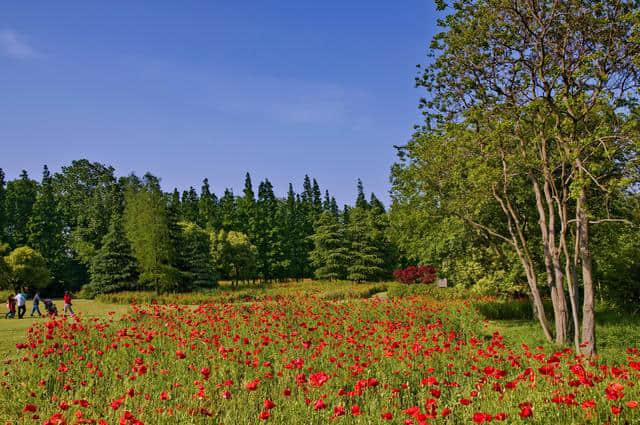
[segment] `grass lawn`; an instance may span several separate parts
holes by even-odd
[[[10,358],[14,356],[16,352],[15,344],[25,340],[26,331],[31,326],[43,320],[37,317],[31,318],[29,316],[32,304],[29,300],[27,303],[27,312],[24,318],[5,319],[4,314],[0,320],[0,358]],[[121,314],[127,310],[129,306],[123,305],[106,304],[94,301],[77,299],[73,301],[73,307],[75,312],[85,317],[106,317],[108,313],[113,311],[117,314]],[[61,313],[63,304],[61,299],[53,301]],[[44,307],[41,302],[40,310],[43,311]],[[3,313],[6,313],[6,307]]]

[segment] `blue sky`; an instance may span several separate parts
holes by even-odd
[[[363,179],[367,193],[373,191],[387,203],[389,168],[395,158],[393,145],[405,142],[420,119],[417,105],[421,92],[414,88],[415,65],[425,61],[428,43],[435,30],[435,13],[432,1],[319,1],[291,0],[265,1],[5,1],[0,8],[0,167],[13,179],[23,168],[39,179],[43,163],[55,171],[79,157],[114,165],[119,175],[149,171],[162,178],[163,189],[197,187],[206,176],[219,195],[226,186],[240,193],[245,172],[249,171],[255,183],[268,176],[280,196],[285,193],[290,180],[299,190],[304,174],[312,175],[342,203],[354,201],[356,178]]]

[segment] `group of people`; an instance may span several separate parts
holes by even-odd
[[[4,318],[15,318],[17,311],[18,318],[21,319],[26,315],[26,307],[27,295],[24,290],[23,291],[9,296],[7,300],[7,312]],[[33,303],[30,315],[31,318],[37,313],[39,317],[43,317],[40,308],[40,302],[43,302],[46,312],[50,315],[57,315],[57,308],[51,299],[41,299],[39,292],[36,292],[33,298],[32,304]],[[74,316],[74,312],[72,308],[72,298],[70,292],[65,292],[63,297],[64,303],[63,316],[69,315]]]

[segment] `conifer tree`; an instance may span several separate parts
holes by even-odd
[[[54,194],[52,179],[47,166],[45,165],[43,171],[42,181],[38,191],[37,197],[28,221],[28,243],[45,258],[48,267],[51,272],[53,280],[57,282],[62,281],[65,264],[65,251],[63,235],[63,223]]]
[[[203,228],[210,229],[215,228],[217,211],[217,198],[215,194],[211,192],[208,180],[206,177],[203,181],[198,207],[199,209],[198,220],[197,224]]]
[[[314,177],[312,187],[312,202],[314,214],[314,222],[318,217],[322,210],[322,196],[320,188],[318,183]]]
[[[16,247],[28,244],[28,234],[29,236],[28,223],[36,200],[38,185],[36,181],[30,179],[26,170],[23,170],[18,179],[14,180],[8,182],[6,192],[5,205],[8,225],[6,229],[8,234],[8,240],[11,246]]]
[[[5,174],[2,168],[0,168],[0,243],[6,240],[6,230],[7,223],[5,206],[6,192],[6,187]]]
[[[182,220],[181,213],[181,204],[180,195],[176,187],[166,202],[166,215],[168,235],[168,264],[177,269],[180,267],[181,258],[182,230],[179,224]]]
[[[180,252],[181,256],[181,271],[187,279],[183,284],[181,290],[189,290],[195,288],[212,287],[217,285],[217,278],[214,271],[214,267],[211,256],[210,236],[207,232],[194,223],[188,222],[179,222],[182,232],[182,240]]]
[[[246,235],[251,239],[254,238],[256,229],[256,201],[250,174],[247,171],[245,178],[243,193],[243,196],[237,200],[237,215],[240,226],[240,231]]]
[[[259,276],[265,281],[269,281],[273,276],[273,267],[276,263],[277,249],[277,230],[275,226],[277,205],[272,185],[267,178],[259,184],[258,199],[256,205],[257,212],[256,217],[256,229],[253,241],[257,251],[256,263]]]
[[[355,205],[356,208],[361,208],[365,209],[369,207],[369,205],[366,200],[366,198],[364,192],[364,188],[361,179],[357,179],[357,197]]]
[[[382,267],[384,262],[383,257],[376,240],[377,236],[376,230],[372,223],[371,214],[368,209],[355,207],[349,213],[349,221],[347,227],[347,231],[350,242],[350,260],[347,270],[347,279],[359,282],[377,280],[382,275],[383,271]]]
[[[89,294],[94,295],[101,293],[108,293],[121,290],[135,289],[138,275],[137,268],[138,266],[135,258],[132,253],[131,246],[126,236],[122,222],[122,216],[116,213],[112,217],[108,232],[103,239],[102,245],[94,258],[90,268],[91,281],[85,288]]]
[[[192,185],[188,191],[183,191],[181,203],[182,207],[182,216],[184,220],[196,223],[198,221],[199,213],[199,201],[198,196]]]
[[[327,279],[331,281],[345,278],[349,259],[349,251],[343,228],[336,217],[330,211],[324,211],[316,221],[315,232],[311,237],[314,244],[314,248],[310,254],[310,258],[315,270],[315,276],[319,279]]]
[[[233,193],[232,189],[226,188],[224,194],[220,200],[219,206],[220,220],[220,227],[225,230],[229,231],[233,230],[237,230],[238,226],[237,221],[236,200]]]

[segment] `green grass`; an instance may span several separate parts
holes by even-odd
[[[26,333],[28,328],[45,320],[35,317],[33,318],[29,317],[32,305],[31,301],[27,301],[27,313],[23,319],[5,319],[6,306],[0,319],[0,357],[5,359],[14,356],[16,352],[15,344],[26,340]],[[91,300],[82,300],[78,299],[73,301],[73,306],[74,312],[85,317],[107,317],[109,312],[114,312],[116,316],[121,314],[127,311],[128,307],[123,305],[119,305],[107,304]],[[54,300],[54,302],[61,313],[63,304],[61,300]],[[44,311],[42,303],[39,308]]]

